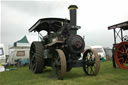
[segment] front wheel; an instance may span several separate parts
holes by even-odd
[[[63,51],[59,49],[56,49],[55,53],[53,57],[53,61],[52,66],[53,66],[53,70],[56,76],[59,80],[62,80],[64,76],[64,75],[66,72],[66,58]]]
[[[84,72],[88,75],[97,75],[99,71],[100,67],[100,60],[96,51],[92,49],[87,49],[89,50],[86,50],[83,56],[83,68]]]

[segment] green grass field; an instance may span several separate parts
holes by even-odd
[[[0,85],[128,85],[128,70],[124,70],[117,68],[118,69],[114,69],[112,66],[112,62],[110,61],[106,61],[108,62],[102,62],[101,64],[101,68],[99,74],[96,76],[89,76],[85,75],[82,68],[73,68],[71,72],[67,72],[65,76],[64,80],[57,80],[55,79],[57,78],[53,77],[52,70],[51,68],[48,68],[44,73],[40,74],[34,74],[27,68],[29,67],[24,67],[18,68],[15,70],[0,73]]]

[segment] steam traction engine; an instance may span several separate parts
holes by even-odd
[[[29,68],[35,73],[42,73],[46,66],[49,66],[53,68],[53,71],[58,79],[63,79],[65,73],[71,70],[73,66],[74,67],[83,67],[84,72],[88,75],[96,75],[99,71],[100,66],[100,62],[99,58],[97,54],[94,50],[90,49],[86,50],[84,54],[83,53],[83,57],[80,61],[79,57],[80,58],[85,47],[85,43],[82,37],[78,35],[77,36],[77,31],[80,27],[76,25],[76,12],[77,6],[73,5],[71,5],[70,7],[69,5],[70,15],[70,20],[59,18],[44,18],[37,21],[29,30],[29,32],[35,31],[39,33],[39,37],[41,38],[41,41],[36,41],[31,44],[30,53],[30,64]],[[40,32],[42,30],[47,32],[47,34],[46,36],[42,36]]]
[[[109,30],[113,29],[114,31],[114,37],[113,52],[113,57],[112,55],[113,63],[113,67],[116,68],[116,64],[120,67],[118,68],[124,69],[128,69],[128,35],[124,35],[123,36],[123,31],[127,32],[125,31],[128,30],[128,21],[125,22],[121,23],[108,27]],[[128,34],[128,32],[126,33],[127,34]],[[119,43],[117,42],[120,41]]]

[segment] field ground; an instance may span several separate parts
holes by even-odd
[[[112,62],[110,61],[105,61],[107,62],[102,62],[101,64],[101,68],[99,74],[96,76],[89,76],[85,75],[82,68],[75,68],[70,71],[72,72],[67,72],[65,76],[64,80],[56,80],[54,76],[53,78],[53,74],[51,68],[48,68],[48,69],[43,72],[45,73],[39,74],[34,74],[27,68],[29,67],[24,67],[18,68],[15,70],[0,73],[0,85],[128,85],[128,70],[124,70],[117,68],[118,69],[114,69],[112,66]]]

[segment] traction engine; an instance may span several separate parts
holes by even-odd
[[[80,29],[80,26],[77,26],[76,19],[76,12],[77,6],[75,5],[71,5],[70,7],[69,5],[70,15],[70,20],[65,19],[61,18],[47,18],[39,19],[29,30],[29,32],[35,31],[33,32],[38,32],[41,41],[35,41],[31,44],[30,51],[30,63],[29,67],[32,72],[35,73],[40,73],[44,71],[44,68],[45,70],[47,66],[52,67],[53,71],[55,75],[58,79],[63,79],[64,76],[66,72],[68,72],[74,67],[83,67],[84,72],[88,75],[97,75],[99,71],[100,67],[100,60],[97,53],[94,50],[90,49],[87,50],[82,54],[84,50],[85,46],[85,44],[84,40],[81,36],[77,34],[77,30]],[[47,35],[45,36],[41,36],[43,35],[39,32],[41,31],[46,31],[47,33]],[[82,58],[82,59],[79,58],[83,57]]]
[[[113,67],[116,68],[116,64],[117,64],[119,68],[124,69],[128,69],[128,21],[121,23],[108,27],[108,31],[109,30],[113,29],[114,35],[114,39],[113,50],[113,54],[112,58],[113,62]],[[124,31],[125,31],[127,35],[124,35]]]

